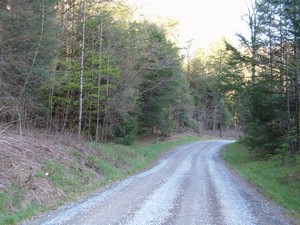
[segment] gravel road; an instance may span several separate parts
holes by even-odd
[[[43,216],[33,221],[28,221],[22,224],[39,224],[48,225],[52,224],[93,225],[101,224],[106,225],[110,224],[145,225],[171,224],[186,225],[198,224],[205,225],[211,224],[246,225],[254,224],[279,225],[291,224],[278,207],[264,197],[249,185],[230,171],[219,156],[219,150],[231,141],[202,141],[178,147],[165,156],[152,168],[113,185],[102,192]]]

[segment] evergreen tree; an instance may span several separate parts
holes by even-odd
[[[242,106],[240,113],[243,117],[243,125],[246,133],[245,142],[259,153],[263,155],[270,154],[276,154],[279,149],[281,153],[292,155],[299,150],[299,61],[299,18],[300,18],[298,1],[290,0],[285,1],[261,0],[256,1],[249,13],[249,17],[248,24],[251,31],[251,36],[248,40],[240,35],[241,41],[246,50],[243,52],[239,52],[230,45],[227,46],[232,55],[232,59],[236,58],[250,68],[251,80],[248,81],[239,101]],[[255,38],[253,38],[254,27],[257,32]],[[253,27],[254,23],[258,26]]]

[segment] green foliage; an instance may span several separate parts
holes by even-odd
[[[249,146],[259,154],[264,155],[270,154],[274,154],[277,152],[275,151],[282,143],[284,134],[280,127],[280,123],[276,122],[283,118],[282,117],[277,106],[280,105],[281,100],[278,96],[273,94],[270,90],[265,82],[261,82],[250,86],[248,92],[249,113],[245,118],[245,131],[247,135],[244,140],[247,145]]]
[[[10,186],[6,188],[6,190],[0,195],[1,197],[1,212],[6,211],[6,207],[8,209],[12,209],[20,207],[20,203],[25,200],[25,190],[26,189],[15,186]]]
[[[202,129],[226,129],[232,126],[237,122],[234,116],[238,112],[234,106],[234,101],[237,95],[237,90],[242,89],[243,88],[242,81],[242,70],[237,62],[233,61],[230,54],[226,49],[226,42],[223,41],[216,43],[210,54],[207,55],[200,51],[197,53],[196,57],[191,60],[191,72],[190,85],[195,107],[194,115],[194,119],[202,124]]]
[[[127,122],[131,120],[126,119],[123,123],[121,123],[117,126],[115,130],[115,134],[114,134],[120,144],[129,145],[131,145],[135,142],[137,134],[138,127],[137,120],[134,118],[132,118],[131,122]]]
[[[87,7],[85,25],[85,55],[83,61],[83,100],[82,133],[90,138],[105,141],[109,139],[114,139],[123,143],[132,144],[137,134],[143,131],[155,130],[157,134],[169,135],[173,129],[188,123],[190,117],[187,113],[189,89],[181,67],[182,59],[179,55],[179,51],[174,44],[168,41],[166,31],[157,25],[147,21],[139,22],[129,22],[132,15],[130,8],[121,3],[107,2],[104,8],[101,2],[89,1]],[[2,7],[0,12],[3,19],[1,38],[1,48],[6,56],[1,73],[0,109],[6,112],[1,114],[1,120],[18,120],[26,126],[48,127],[54,130],[69,131],[75,132],[78,127],[80,86],[82,34],[82,14],[80,5],[68,0],[56,2],[52,1],[26,1],[21,4],[14,0],[9,2],[12,8],[8,10]],[[180,119],[174,120],[174,111],[180,109]]]
[[[82,155],[82,154],[75,149],[74,149],[70,151],[70,155],[76,159],[78,159],[79,160]]]
[[[178,56],[178,50],[176,50],[172,44],[167,41],[164,33],[157,27],[153,25],[149,25],[146,38],[148,41],[147,49],[146,51],[150,53],[147,58],[147,66],[140,87],[141,97],[139,100],[141,110],[139,114],[139,119],[141,126],[139,130],[140,134],[151,132],[153,134],[159,134],[168,136],[174,128],[175,123],[173,117],[174,109],[180,107],[184,107],[184,102],[179,102],[177,97],[181,95],[183,99],[185,95],[189,91],[184,88],[186,88],[187,83],[182,76],[182,72],[180,66],[181,62]],[[184,90],[188,91],[183,94],[183,89]]]
[[[299,62],[299,43],[299,32],[295,32],[299,27],[299,4],[294,1],[279,1],[262,0],[254,2],[248,16],[248,23],[251,33],[249,38],[239,35],[241,42],[245,49],[241,52],[227,44],[227,50],[231,52],[232,60],[238,61],[249,70],[244,72],[245,76],[245,89],[235,89],[239,93],[239,97],[234,99],[236,103],[234,105],[238,109],[241,123],[244,128],[245,134],[245,143],[258,154],[265,156],[271,154],[280,154],[284,159],[286,154],[292,156],[299,152],[300,134],[299,123],[300,103],[298,83],[299,75],[299,64],[294,62]]]

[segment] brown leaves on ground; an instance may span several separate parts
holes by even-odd
[[[88,142],[78,138],[77,136],[68,134],[50,134],[46,132],[33,130],[34,131],[28,131],[26,135],[21,138],[19,135],[12,133],[3,133],[0,136],[0,192],[4,191],[8,187],[16,186],[26,190],[26,202],[34,202],[38,204],[49,204],[60,198],[64,195],[63,191],[54,186],[46,176],[50,174],[43,173],[42,176],[37,174],[44,170],[45,163],[47,160],[51,160],[62,163],[74,161],[74,157],[70,155],[70,150],[75,150],[83,154],[94,154],[98,155],[102,153],[88,146]],[[85,166],[85,161],[81,162],[82,166]]]

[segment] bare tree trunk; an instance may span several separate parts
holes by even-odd
[[[296,116],[297,128],[297,138],[294,151],[293,153],[293,157],[296,152],[299,152],[300,138],[300,36],[299,31],[300,5],[299,1],[296,1],[296,10],[297,12],[295,16],[297,17],[297,25],[298,25],[295,29],[295,36],[296,54],[296,67],[297,85],[296,83],[297,89],[296,97],[297,101],[297,112]]]
[[[217,130],[216,129],[217,119],[217,105],[216,103],[214,108],[213,123],[213,131]]]
[[[99,57],[99,69],[98,82],[97,99],[97,113],[96,130],[96,141],[100,140],[99,139],[100,125],[100,94],[101,76],[101,70],[102,52],[102,47],[103,29],[103,20],[101,20],[100,29],[100,38]]]
[[[300,40],[298,40],[297,41],[298,45],[297,43],[296,56],[297,61],[296,64],[296,102],[296,115],[295,119],[297,130],[297,137],[294,150],[293,150],[292,154],[294,157],[294,154],[298,151],[299,151],[300,133],[300,95],[300,44]],[[298,38],[300,39],[300,37]]]
[[[219,108],[219,118],[220,128],[219,126],[220,138],[224,137],[223,136],[223,128],[222,124],[223,120],[222,122],[222,117],[221,112],[222,114],[222,107],[221,109],[222,106],[221,101],[220,99]]]
[[[106,114],[105,113],[103,120],[102,132],[101,137],[102,142],[107,142],[108,136],[108,117],[107,119],[108,115]]]
[[[89,115],[88,130],[88,136],[91,141],[92,139],[91,131],[92,117],[92,100],[88,101],[90,102],[89,109]]]
[[[256,70],[256,62],[257,46],[256,48],[257,42],[257,27],[256,13],[253,11],[251,18],[249,17],[250,22],[251,36],[251,80],[253,84],[255,82]]]
[[[299,29],[300,11],[300,3],[298,0],[296,7],[297,12],[296,16],[298,21],[298,25],[296,29],[295,28],[295,33],[296,51],[296,63],[297,89],[297,116],[296,114],[297,120],[297,136],[296,145],[293,154],[294,155],[295,153],[300,151],[299,147],[300,143],[300,101],[300,38]]]
[[[287,130],[288,140],[289,150],[290,152],[293,147],[293,144],[291,134],[291,115],[290,98],[290,79],[288,75],[289,71],[288,66],[288,54],[286,53],[285,57],[286,75],[286,92],[287,116]]]
[[[21,113],[20,110],[21,112],[20,108],[17,108],[18,118],[18,122],[19,128],[18,126],[19,130],[19,135],[21,139],[23,138],[23,134],[22,121]]]
[[[38,55],[42,40],[44,33],[45,14],[45,9],[44,0],[42,0],[42,10],[41,8],[42,18],[41,25],[40,34],[38,42],[34,55],[29,71],[25,79],[23,87],[20,91],[19,96],[17,109],[19,128],[19,134],[22,139],[23,133],[23,131],[22,126],[23,128],[22,121],[22,109],[21,111],[22,105],[22,99],[26,90],[28,84],[33,71],[34,66]]]
[[[53,117],[52,119],[53,115],[53,100],[54,94],[55,80],[55,75],[51,75],[54,77],[51,81],[49,93],[48,102],[48,109],[47,122],[46,124],[47,128],[51,128],[52,127]]]
[[[68,120],[69,110],[69,101],[67,101],[63,115],[63,120],[62,131],[64,131],[66,129]],[[70,99],[70,92],[68,89],[67,94],[67,99]]]
[[[82,42],[81,55],[80,74],[80,97],[79,111],[78,130],[78,136],[82,135],[81,134],[82,124],[82,119],[83,101],[83,85],[84,67],[84,61],[85,43],[85,19],[86,21],[85,15],[85,11],[86,1],[84,0],[82,0],[81,4],[82,4]]]
[[[251,53],[250,59],[251,69],[251,82],[254,83],[255,81],[256,74],[257,54],[258,47],[257,45],[258,33],[258,29],[259,23],[257,18],[256,5],[256,0],[255,0],[252,4],[251,8],[248,8],[247,21],[250,31],[250,39],[248,42],[246,38],[241,35],[237,35],[239,36],[241,41],[246,45]]]
[[[3,38],[1,34],[0,35],[0,42],[1,50],[0,55],[1,55],[0,70],[0,84],[3,84],[2,79],[3,75],[4,63],[5,65],[4,58],[4,54],[2,46],[3,46],[2,43],[2,38]],[[1,26],[0,24],[0,28],[1,30]],[[0,93],[1,95],[1,91]]]
[[[109,116],[108,111],[109,113],[108,107],[109,87],[109,75],[107,72],[106,77],[106,99],[104,107],[104,113],[103,126],[103,130],[102,139],[105,143],[107,141],[108,137],[108,133],[109,127],[108,129],[109,123],[108,124],[109,118]],[[110,65],[109,57],[108,55],[107,66],[108,69]]]
[[[19,98],[20,99],[22,98],[25,92],[27,86],[29,82],[29,80],[33,71],[34,66],[38,55],[42,40],[44,32],[45,14],[45,9],[44,0],[42,0],[42,17],[41,26],[40,35],[37,47],[36,48],[35,52],[31,65],[30,69],[24,83],[22,90],[20,91]]]
[[[176,107],[174,111],[174,118],[176,126],[176,131],[179,132],[180,125],[179,122],[180,124],[179,117],[180,112],[178,107]]]
[[[272,32],[269,24],[268,37],[269,35],[269,52],[270,56],[269,60],[270,68],[270,77],[273,77],[274,69],[274,58],[273,60],[274,56],[273,51]]]

